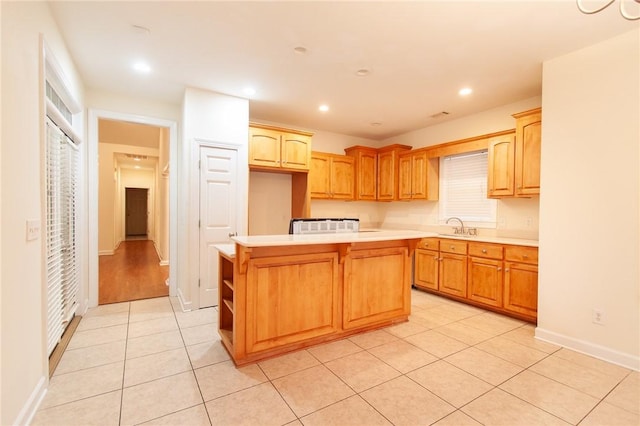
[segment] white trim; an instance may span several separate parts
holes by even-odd
[[[240,168],[240,163],[239,159],[246,154],[243,150],[244,145],[240,143],[227,142],[223,142],[210,139],[198,138],[194,138],[189,141],[190,147],[190,153],[189,168],[191,171],[189,178],[190,201],[189,210],[189,239],[188,244],[190,253],[193,253],[189,260],[189,279],[191,291],[191,300],[184,303],[189,305],[189,309],[200,309],[200,288],[198,284],[200,277],[200,230],[198,225],[200,218],[200,208],[199,204],[200,194],[200,169],[198,166],[200,159],[200,151],[201,147],[205,147],[234,150],[237,152],[237,175],[238,183],[240,183],[239,176],[245,171]],[[238,206],[237,210],[239,219],[237,225],[239,235],[244,235],[244,215],[239,213],[243,211],[240,204],[242,196],[237,198]],[[238,185],[238,190],[242,192],[244,190],[243,186]]]
[[[178,158],[178,137],[176,121],[131,114],[95,109],[88,109],[88,182],[89,194],[88,198],[89,244],[88,252],[89,258],[89,300],[90,306],[98,306],[98,167],[98,120],[102,118],[118,120],[169,128],[169,163],[171,169],[176,170]],[[177,174],[173,173],[169,177],[169,260],[170,264],[169,279],[169,296],[175,296],[177,291],[177,226],[178,216],[177,189],[178,185]]]
[[[177,294],[178,292],[178,299],[180,303],[182,311],[185,312],[191,311],[193,309],[193,305],[192,302],[186,300],[183,293],[181,289],[178,289]]]
[[[593,343],[537,327],[535,331],[535,337],[540,340],[567,348],[602,360],[628,368],[633,370],[640,371],[640,356],[629,354],[621,352]]]
[[[99,256],[108,255],[113,255],[115,254],[115,250],[100,250],[98,254]]]
[[[33,391],[23,406],[14,422],[11,424],[20,425],[30,425],[33,419],[47,392],[47,380],[46,376],[41,376]]]

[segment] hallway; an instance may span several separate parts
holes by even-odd
[[[151,240],[136,240],[132,241],[123,241],[113,255],[104,255],[99,257],[99,305],[165,296],[169,296],[169,288],[165,283],[169,274],[169,266],[159,266],[158,255]]]

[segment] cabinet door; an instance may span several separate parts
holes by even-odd
[[[438,252],[429,250],[416,249],[415,254],[414,277],[414,284],[418,287],[430,289],[434,290],[438,290],[438,278],[439,260]]]
[[[513,135],[505,135],[500,137],[492,138],[488,144],[488,198],[495,197],[514,196],[514,167],[515,139]]]
[[[312,153],[310,169],[308,176],[308,183],[311,198],[322,199],[330,198],[331,161],[331,157],[316,153]]]
[[[410,313],[410,278],[411,263],[407,247],[394,247],[392,248],[352,250],[345,262],[344,269],[343,328],[350,329],[365,326],[391,319],[397,316]]]
[[[376,200],[376,196],[377,184],[376,180],[377,168],[377,155],[376,151],[360,151],[356,157],[358,162],[356,166],[357,172],[356,183],[357,181],[356,195],[355,199],[360,200]]]
[[[468,257],[468,298],[475,301],[488,305],[496,307],[502,307],[503,289],[503,282],[502,261],[490,259],[473,257]]]
[[[380,200],[391,201],[396,199],[397,187],[397,171],[395,165],[396,153],[393,151],[389,151],[378,154],[378,172],[377,174],[378,178],[377,199]]]
[[[249,128],[249,165],[272,167],[279,168],[281,157],[281,134],[276,131],[266,129],[254,128]]]
[[[467,293],[467,256],[440,252],[439,279],[439,291],[461,297],[466,297]]]
[[[319,336],[331,334],[339,329],[339,266],[337,253],[314,254],[252,259],[247,271],[246,306],[246,352],[250,353],[269,349],[277,346],[294,343]]]
[[[541,113],[539,112],[516,120],[516,137],[515,184],[516,195],[536,195],[540,193],[540,174],[541,140]]]
[[[354,160],[352,157],[342,156],[337,156],[331,158],[331,171],[330,186],[331,198],[337,199],[354,200]]]
[[[311,149],[311,139],[309,136],[290,133],[284,133],[282,136],[282,147],[281,156],[282,162],[281,166],[284,168],[300,170],[309,170],[309,165]]]
[[[410,200],[412,197],[412,155],[401,155],[399,159],[399,164],[398,168],[399,172],[399,199],[404,200]]]
[[[538,266],[511,262],[505,262],[504,295],[504,308],[511,311],[523,314],[535,319],[537,315],[538,287]]]
[[[412,168],[411,173],[412,199],[427,199],[428,193],[427,179],[428,173],[427,155],[426,151],[421,153],[412,155]]]

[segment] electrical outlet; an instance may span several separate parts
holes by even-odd
[[[526,220],[526,227],[527,229],[531,229],[532,227],[532,219],[531,217],[527,217]]]
[[[594,308],[592,314],[592,321],[594,324],[603,325],[605,322],[605,315],[604,310],[596,308]]]

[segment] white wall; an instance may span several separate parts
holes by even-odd
[[[546,62],[543,67],[542,186],[540,205],[540,255],[539,304],[537,336],[635,369],[640,369],[640,233],[639,225],[640,173],[640,29]],[[592,308],[603,309],[605,324],[598,325],[592,323]]]
[[[198,148],[200,143],[209,143],[231,145],[238,147],[237,192],[241,197],[237,212],[238,235],[246,235],[248,220],[248,144],[249,104],[248,100],[194,88],[186,88],[182,108],[182,118],[183,130],[178,151],[178,204],[179,208],[178,227],[178,293],[183,309],[199,309],[198,277],[199,273],[199,235],[198,224],[199,214],[198,199],[199,195]]]
[[[0,425],[27,423],[44,393],[48,378],[48,369],[45,339],[44,272],[42,255],[44,250],[43,234],[36,241],[26,241],[25,234],[26,219],[43,219],[44,206],[41,200],[43,192],[42,155],[44,108],[40,84],[43,80],[40,70],[41,47],[40,40],[41,33],[54,54],[69,83],[69,89],[79,104],[83,106],[83,87],[46,2],[1,2],[2,84],[2,141],[0,149],[2,181],[1,244],[1,295],[0,344],[2,376],[0,386]],[[80,217],[80,253],[86,253],[83,237],[86,233],[86,221]],[[82,117],[77,118],[78,134],[84,134]],[[81,281],[86,282],[84,270]],[[86,151],[82,146],[83,159]]]

